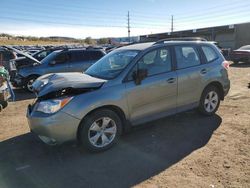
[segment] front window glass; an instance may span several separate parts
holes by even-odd
[[[90,67],[87,69],[85,73],[94,77],[96,77],[106,79],[112,79],[119,75],[125,68],[134,58],[138,53],[140,51],[132,50],[124,50],[122,51],[115,51],[108,54],[102,58]]]
[[[44,63],[48,63],[54,60],[55,60],[55,59],[57,56],[59,52],[57,51],[55,51],[51,53],[43,59],[42,60],[40,63],[43,64]]]
[[[160,49],[154,50],[145,55],[139,62],[139,69],[146,69],[148,73],[148,76],[150,76],[167,72],[171,71],[171,60],[170,51],[166,48],[162,48]]]

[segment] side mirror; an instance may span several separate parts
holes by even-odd
[[[134,80],[136,85],[140,85],[142,80],[146,78],[148,76],[148,72],[147,69],[140,69],[136,71],[134,71],[132,77],[133,75],[133,80]]]
[[[54,60],[49,63],[52,67],[53,66],[56,64],[56,61]]]

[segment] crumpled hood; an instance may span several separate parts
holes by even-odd
[[[71,89],[87,89],[98,88],[102,86],[107,80],[105,80],[93,77],[90,76],[82,73],[54,73],[52,74],[47,74],[40,77],[33,83],[33,90],[37,95],[39,97],[46,95],[52,92],[70,88]]]
[[[17,53],[22,55],[29,59],[33,62],[36,63],[40,63],[40,61],[39,61],[30,55],[21,51],[14,48],[10,46],[3,46],[6,48]]]

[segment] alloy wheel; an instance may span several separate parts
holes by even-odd
[[[27,84],[27,88],[30,92],[34,91],[31,89],[33,89],[32,84],[33,84],[35,80],[33,79],[32,79],[28,81]]]
[[[88,138],[90,142],[93,146],[101,148],[106,146],[110,144],[114,139],[116,135],[117,131],[117,126],[114,120],[113,120],[109,117],[103,117],[93,122],[89,129],[88,134]]]
[[[211,112],[213,112],[216,108],[218,104],[219,100],[218,94],[214,91],[211,91],[206,95],[204,105],[206,111],[210,113]]]

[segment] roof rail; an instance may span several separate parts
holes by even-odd
[[[154,45],[157,44],[162,44],[167,41],[208,41],[204,38],[200,37],[181,37],[179,38],[168,38],[159,40],[154,43]]]

